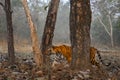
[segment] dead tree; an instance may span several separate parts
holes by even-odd
[[[5,12],[6,16],[7,28],[7,34],[9,35],[7,35],[8,49],[8,56],[9,62],[10,64],[14,64],[15,63],[15,59],[14,48],[14,40],[13,31],[12,18],[12,14],[11,5],[11,1],[9,0],[5,0],[5,5],[1,3],[0,4],[3,8]]]
[[[28,21],[31,34],[32,43],[32,47],[34,55],[34,59],[37,65],[38,66],[42,66],[43,62],[43,59],[42,54],[40,48],[37,34],[35,26],[32,20],[29,8],[27,2],[27,0],[22,0],[23,5],[26,15]]]
[[[90,41],[90,32],[91,16],[90,1],[91,0],[70,0],[70,38],[72,49],[72,57],[71,68],[73,69],[77,69],[75,68],[85,70],[89,68],[90,62],[89,57]]]
[[[57,12],[60,0],[51,0],[49,8],[47,17],[45,25],[44,32],[42,38],[42,51],[43,57],[43,61],[46,65],[46,51],[48,47],[52,45],[52,41],[54,34],[55,23],[56,23]]]

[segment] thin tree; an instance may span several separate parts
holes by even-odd
[[[60,0],[51,0],[49,8],[47,17],[44,30],[42,38],[42,51],[43,57],[43,61],[46,65],[46,55],[47,53],[46,52],[48,47],[52,45],[52,41],[54,34],[55,23],[56,23],[57,12]]]
[[[8,49],[8,56],[9,62],[10,64],[14,64],[15,63],[15,59],[14,48],[14,41],[13,30],[12,19],[12,15],[11,2],[10,0],[5,0],[5,5],[1,3],[0,4],[3,8],[5,12],[6,16],[7,26],[7,34],[9,35],[7,35]]]
[[[84,70],[89,69],[90,63],[89,53],[90,51],[89,52],[90,46],[90,33],[91,17],[90,1],[91,0],[70,0],[70,38],[72,49],[72,57],[71,68],[74,69],[80,69]]]
[[[108,17],[109,26],[105,25],[101,19],[101,18],[98,17],[99,22],[101,23],[107,33],[110,37],[111,45],[112,49],[114,47],[114,43],[113,32],[113,28],[112,21],[110,15],[110,14],[107,15]],[[107,29],[107,27],[108,27],[108,28]],[[110,29],[110,30],[109,31],[109,29]]]
[[[96,9],[95,14],[97,14],[97,17],[99,21],[104,28],[110,38],[110,46],[113,48],[115,46],[114,41],[114,27],[113,23],[115,20],[116,13],[119,11],[119,3],[118,5],[119,1],[120,0],[99,0],[101,1],[96,1],[94,5],[95,11]],[[112,5],[111,3],[112,1]]]
[[[34,59],[38,67],[42,66],[43,62],[43,59],[42,54],[40,48],[37,34],[35,26],[32,20],[29,8],[27,2],[27,0],[22,0],[22,2],[26,15],[28,21],[31,34],[32,43],[32,47],[34,55]]]

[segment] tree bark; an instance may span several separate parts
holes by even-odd
[[[29,8],[27,2],[27,0],[22,0],[22,2],[26,15],[29,25],[31,34],[32,44],[33,51],[34,55],[34,59],[38,67],[42,66],[43,62],[43,59],[42,54],[40,48],[37,34],[35,26],[32,20]]]
[[[46,52],[48,47],[52,45],[52,41],[54,34],[55,23],[56,23],[57,12],[60,0],[51,0],[51,2],[49,8],[47,17],[45,26],[42,38],[42,51],[43,57],[43,61],[46,65],[46,56],[47,52]]]
[[[8,47],[8,52],[9,62],[10,64],[14,64],[15,63],[15,59],[14,48],[14,40],[13,31],[12,18],[12,13],[10,0],[5,0],[5,5],[4,9],[6,14],[7,26],[7,35],[8,33],[7,37]]]
[[[70,0],[70,38],[72,49],[72,57],[71,68],[74,69],[88,69],[90,65],[90,60],[89,56],[90,50],[89,52],[90,48],[90,32],[91,16],[90,1],[91,0]]]

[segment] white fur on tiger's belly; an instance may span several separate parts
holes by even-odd
[[[59,62],[55,61],[54,60],[51,66],[53,68],[60,64]]]

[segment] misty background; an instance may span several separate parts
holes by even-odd
[[[92,17],[91,30],[91,42],[93,46],[98,47],[103,47],[108,48],[106,47],[111,47],[111,45],[113,40],[113,47],[120,47],[120,0],[91,0]],[[13,17],[14,38],[15,44],[22,45],[22,44],[24,45],[31,44],[30,31],[26,17],[21,1],[22,0],[11,0],[13,13],[12,15]],[[59,7],[57,18],[54,35],[53,42],[53,43],[57,44],[57,43],[61,44],[63,43],[70,44],[69,33],[69,15],[70,9],[69,0],[61,0]],[[48,7],[46,10],[45,8],[49,3],[50,0],[29,0],[28,4],[31,11],[32,18],[37,30],[38,38],[39,36],[39,41],[41,42],[43,32],[47,14]],[[7,41],[7,30],[5,13],[2,7],[0,5],[0,44],[1,42],[0,46],[4,46],[2,44]],[[0,0],[0,2],[3,2],[4,4],[4,0]]]

